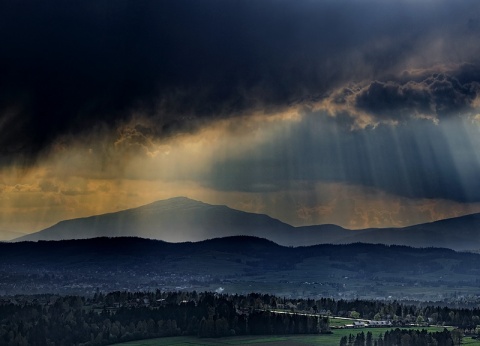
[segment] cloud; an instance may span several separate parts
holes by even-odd
[[[311,108],[318,109],[323,109],[335,116],[345,114],[350,118],[351,126],[355,128],[364,128],[368,126],[375,126],[381,123],[388,124],[396,124],[413,119],[429,119],[435,122],[454,116],[471,116],[478,112],[480,97],[480,79],[476,79],[480,71],[474,64],[464,64],[447,69],[441,66],[423,71],[405,71],[400,75],[385,81],[377,80],[341,88],[335,91],[328,97]]]
[[[39,184],[39,188],[40,188],[42,192],[59,192],[60,188],[54,182],[50,180],[44,180],[46,181],[41,181]]]
[[[363,86],[373,90],[354,105],[375,117],[395,117],[383,111],[386,100],[373,100],[371,96],[387,96],[397,105],[405,96],[411,103],[402,110],[426,111],[429,107],[438,107],[439,112],[460,110],[462,104],[469,104],[471,95],[447,78],[444,92],[437,77],[437,86],[422,87],[386,78],[402,71],[448,63],[472,62],[478,54],[477,14],[480,5],[475,0],[425,2],[403,1],[245,1],[232,2],[215,0],[187,1],[83,1],[68,5],[53,1],[25,1],[6,4],[0,13],[1,33],[0,129],[4,135],[0,138],[1,164],[17,161],[29,163],[63,137],[82,136],[105,127],[115,131],[119,125],[130,121],[138,111],[156,123],[153,135],[162,138],[195,131],[210,124],[212,120],[260,112],[271,114],[296,105],[307,105],[312,100],[322,100],[336,90],[353,82],[368,83]],[[473,81],[459,81],[461,87],[479,80],[475,68]],[[457,103],[439,102],[442,95]],[[433,96],[429,104],[424,97]]]

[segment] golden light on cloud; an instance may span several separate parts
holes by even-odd
[[[115,131],[98,135],[94,133],[73,139],[65,138],[60,140],[32,166],[26,167],[13,166],[1,168],[0,195],[0,217],[2,221],[2,232],[12,231],[28,233],[44,228],[64,219],[82,217],[130,208],[158,200],[181,195],[206,201],[214,201],[215,191],[201,185],[201,177],[206,175],[213,160],[227,156],[232,157],[246,153],[262,142],[268,140],[268,133],[275,130],[275,123],[297,121],[299,116],[291,112],[267,116],[253,115],[240,121],[228,119],[219,120],[193,133],[185,133],[161,139],[156,138],[148,130],[156,125],[140,118],[121,126]]]

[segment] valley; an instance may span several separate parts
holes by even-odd
[[[0,293],[4,295],[33,293],[92,294],[97,290],[104,291],[121,290],[134,291],[151,290],[159,288],[163,290],[216,291],[232,294],[245,294],[250,292],[273,293],[288,297],[326,297],[348,299],[408,300],[460,302],[464,299],[478,299],[479,270],[476,264],[480,259],[480,255],[433,248],[421,249],[402,246],[390,246],[374,244],[320,245],[305,247],[284,247],[262,238],[239,236],[213,239],[199,242],[173,243],[137,238],[101,238],[78,240],[0,243]]]

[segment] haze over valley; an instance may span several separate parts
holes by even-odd
[[[72,294],[92,294],[96,291],[150,291],[158,289],[165,291],[216,291],[227,294],[256,292],[267,293],[275,292],[280,296],[314,298],[325,297],[349,299],[361,298],[371,299],[423,300],[453,302],[476,300],[478,295],[479,271],[477,264],[480,259],[480,254],[462,253],[446,249],[421,249],[402,246],[393,246],[362,244],[338,245],[320,245],[305,247],[284,247],[262,238],[239,236],[212,239],[199,242],[174,243],[136,238],[101,238],[78,240],[6,243],[0,244],[0,271],[3,277],[0,287],[1,294],[51,293]]]

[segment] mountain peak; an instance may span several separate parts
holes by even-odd
[[[151,204],[158,203],[192,203],[192,202],[196,203],[200,203],[205,204],[203,202],[189,198],[185,196],[175,196],[177,197],[173,197],[161,200],[156,201],[151,203]]]
[[[236,236],[245,235],[272,238],[276,240],[275,234],[285,234],[286,230],[293,231],[293,227],[266,215],[250,213],[232,209],[223,205],[212,205],[181,196],[158,201],[135,208],[112,213],[64,221],[41,231],[16,239],[18,241],[81,239],[99,237],[118,237],[133,236],[174,242],[197,241],[223,236]]]
[[[187,197],[179,196],[181,197],[174,197],[162,200],[160,200],[135,208],[126,210],[126,211],[137,212],[173,212],[177,211],[178,212],[187,210],[192,209],[197,209],[213,207],[222,207],[212,205],[199,201],[191,199]]]

